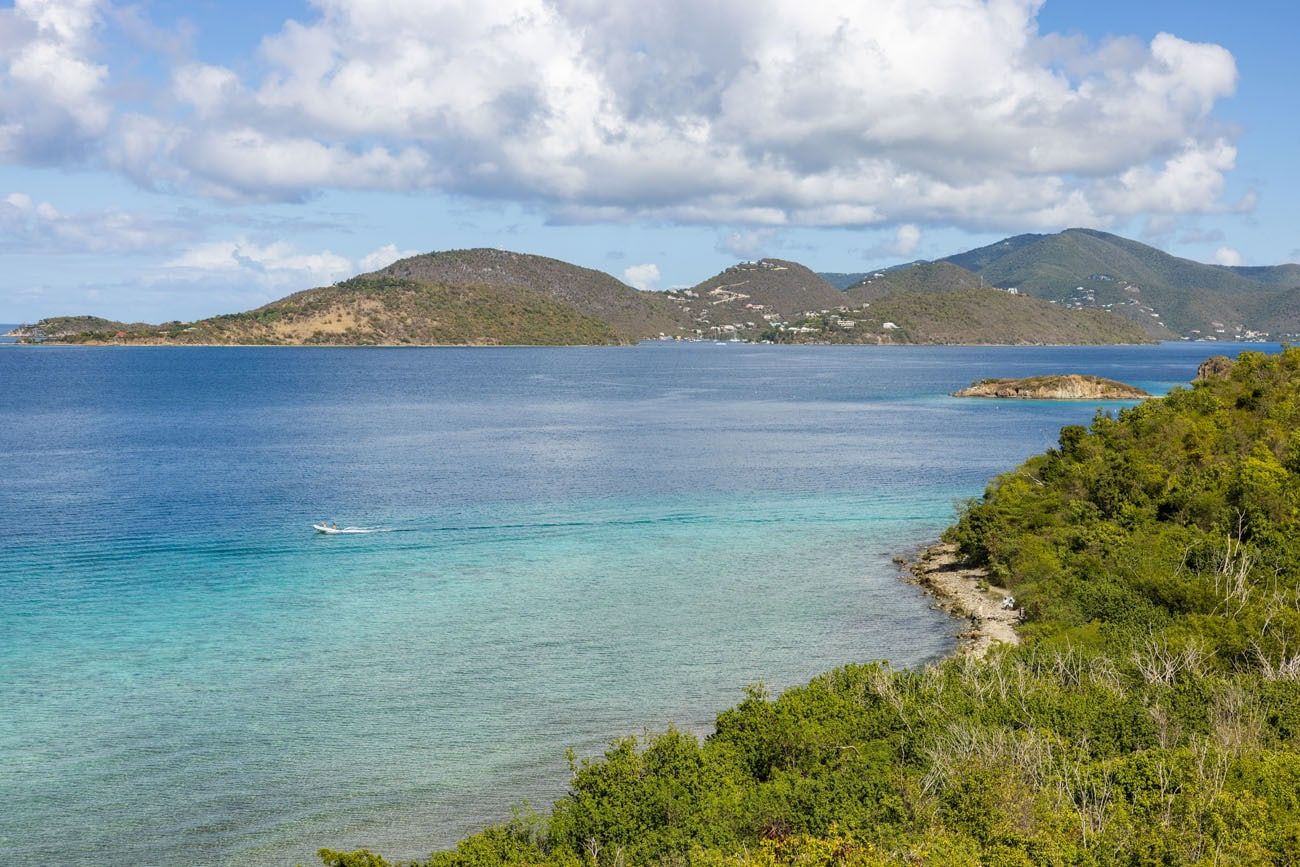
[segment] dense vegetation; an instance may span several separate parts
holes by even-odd
[[[830,272],[818,271],[816,275],[838,289],[845,290],[869,277],[873,272]]]
[[[807,317],[791,323],[798,328],[812,328],[813,332],[767,331],[762,336],[775,342],[1040,345],[1047,344],[1115,344],[1152,342],[1142,327],[1112,314],[1094,310],[1074,310],[1030,297],[1013,295],[999,290],[974,288],[956,291],[934,292],[901,292],[871,301],[867,307],[852,308],[842,316],[854,320],[852,329],[834,325],[840,315]]]
[[[874,301],[889,295],[902,292],[911,293],[927,293],[950,292],[975,288],[989,288],[981,277],[966,269],[949,262],[941,261],[915,264],[867,275],[860,281],[847,289],[845,294],[853,302],[858,303]]]
[[[1155,317],[1179,334],[1215,335],[1221,326],[1229,339],[1238,326],[1270,332],[1275,338],[1300,332],[1293,303],[1300,280],[1300,264],[1259,267],[1231,267],[1195,262],[1113,234],[1087,229],[1071,229],[1052,235],[1025,234],[1008,238],[995,244],[947,257],[946,261],[982,275],[991,285],[1016,287],[1029,294],[1058,301],[1085,300],[1091,305],[1111,305],[1111,309],[1143,322]]]
[[[966,556],[1007,584],[1025,606],[1024,643],[981,661],[961,656],[917,670],[896,672],[884,664],[848,665],[774,698],[755,686],[745,701],[718,717],[715,733],[703,741],[677,731],[615,742],[602,760],[575,763],[570,790],[547,818],[525,816],[462,841],[454,851],[433,854],[429,865],[626,865],[1127,864],[1295,864],[1300,858],[1300,348],[1275,356],[1245,354],[1227,375],[1062,432],[1059,446],[994,481],[948,534]],[[376,854],[322,851],[324,862],[338,867],[385,864]]]

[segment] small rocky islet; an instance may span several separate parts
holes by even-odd
[[[1149,398],[1150,394],[1142,389],[1117,381],[1097,376],[1077,374],[1035,376],[1022,378],[994,378],[982,380],[953,393],[957,397],[972,397],[1010,399],[1058,400],[1131,400]]]

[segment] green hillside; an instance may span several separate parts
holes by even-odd
[[[1010,345],[1085,344],[1127,344],[1152,342],[1144,328],[1103,311],[1070,309],[1038,299],[1015,295],[999,290],[977,288],[945,292],[907,292],[892,294],[841,313],[808,317],[792,322],[788,327],[771,329],[763,336],[781,343],[827,342],[832,343],[1005,344]]]
[[[132,333],[147,332],[155,327],[144,323],[128,323],[92,316],[64,316],[48,317],[33,325],[21,325],[16,327],[7,335],[29,340],[41,341],[46,340],[59,340],[72,336],[92,332],[115,335],[120,332]]]
[[[844,303],[843,293],[802,264],[781,259],[763,259],[756,262],[739,263],[688,289],[697,297],[687,299],[684,306],[696,319],[700,313],[714,324],[735,320],[752,319],[765,313],[789,317],[807,311],[833,307]]]
[[[27,339],[90,343],[113,343],[442,344],[591,344],[630,343],[644,338],[680,334],[686,318],[679,306],[660,293],[638,291],[601,272],[542,257],[491,249],[475,249],[426,254],[401,260],[379,271],[328,287],[306,290],[251,311],[191,322],[128,326],[91,317],[47,319],[19,333]]]
[[[348,302],[328,287],[310,291],[345,307],[324,317],[294,310],[294,328],[257,319],[288,299],[245,313],[192,323],[130,324],[92,317],[55,317],[15,330],[20,339],[71,342],[515,342],[629,342],[662,336],[754,340],[783,325],[811,326],[806,320],[844,313],[897,296],[945,295],[995,286],[1054,302],[1058,308],[1094,314],[1075,320],[1031,306],[1009,306],[1004,293],[966,297],[962,302],[910,302],[907,310],[874,311],[864,318],[904,317],[910,341],[993,343],[1129,342],[1132,334],[1095,315],[1108,312],[1133,323],[1149,338],[1290,339],[1300,335],[1300,265],[1228,268],[1177,258],[1140,243],[1093,230],[1073,229],[1053,235],[1022,235],[935,262],[916,262],[870,272],[844,291],[799,263],[776,259],[740,263],[688,289],[651,292],[636,290],[605,273],[544,257],[486,248],[422,254],[341,285],[356,287],[388,285],[439,287],[438,300],[415,302],[395,294],[376,296],[379,304],[398,303],[390,312]],[[538,320],[526,326],[511,311],[535,310]],[[412,319],[412,305],[437,317],[423,324]],[[845,342],[850,337],[827,333],[829,342]]]
[[[1021,235],[943,260],[976,272],[993,285],[1018,288],[1022,292],[1074,306],[1106,309],[1136,321],[1153,321],[1183,335],[1229,339],[1245,336],[1247,331],[1265,331],[1276,336],[1285,331],[1286,318],[1276,312],[1281,294],[1300,285],[1300,265],[1238,268],[1211,265],[1176,257],[1152,247],[1108,233],[1085,229],[1071,229],[1052,235]]]
[[[630,341],[677,333],[683,322],[681,311],[660,293],[639,291],[603,272],[545,257],[487,248],[426,253],[396,262],[373,274],[450,287],[473,286],[528,290],[572,307],[580,313],[609,323],[623,339]]]
[[[841,290],[845,290],[871,276],[871,272],[816,272],[817,276],[836,288]]]
[[[873,301],[895,293],[927,293],[948,292],[976,288],[988,288],[988,283],[978,275],[962,267],[947,261],[914,264],[867,275],[860,281],[848,288],[845,294],[853,302],[860,303]]]
[[[723,867],[938,865],[1279,865],[1300,863],[1300,432],[1300,349],[1279,356],[1245,355],[1226,375],[1061,432],[1059,445],[992,482],[947,535],[970,564],[1008,588],[1023,616],[1020,645],[898,672],[881,663],[847,665],[775,697],[756,685],[739,705],[721,713],[707,739],[677,731],[615,740],[602,759],[575,762],[568,792],[544,818],[526,813],[425,861],[433,867],[676,865]],[[338,867],[382,867],[379,855],[322,851],[323,862]]]
[[[482,345],[529,344],[555,345],[620,343],[623,339],[610,325],[531,290],[485,286],[441,286],[390,277],[360,277],[333,286],[303,291],[245,313],[225,315],[190,323],[170,323],[120,335],[110,331],[91,331],[62,337],[65,342],[114,343],[340,345],[405,344],[459,344]]]

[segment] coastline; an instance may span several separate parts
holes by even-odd
[[[596,348],[636,346],[642,344],[674,343],[727,344],[732,342],[710,339],[689,339],[663,341],[656,338],[614,343],[558,344],[491,343],[218,343],[131,341],[88,341],[30,340],[6,334],[0,337],[11,338],[14,344],[24,346],[151,347],[312,348]],[[1032,342],[1010,343],[974,342],[963,343],[945,342],[876,342],[836,343],[831,342],[763,343],[759,341],[736,341],[737,345],[751,346],[828,347],[865,347],[1004,348],[1119,348],[1156,346],[1165,343],[1180,343],[1185,341],[1170,340],[1135,343],[1048,343]]]
[[[954,617],[967,620],[970,626],[958,634],[960,641],[956,653],[979,659],[984,658],[996,644],[1018,645],[1021,640],[1014,627],[1020,620],[1020,610],[1003,607],[1003,601],[1011,595],[1009,591],[990,582],[987,571],[981,568],[966,567],[960,562],[955,545],[940,541],[923,548],[912,557],[901,561],[904,580],[917,584],[935,599],[937,607]]]

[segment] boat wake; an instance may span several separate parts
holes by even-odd
[[[340,535],[369,534],[391,532],[391,528],[343,527],[335,527],[324,524],[313,524],[313,529],[322,534],[331,535]]]

